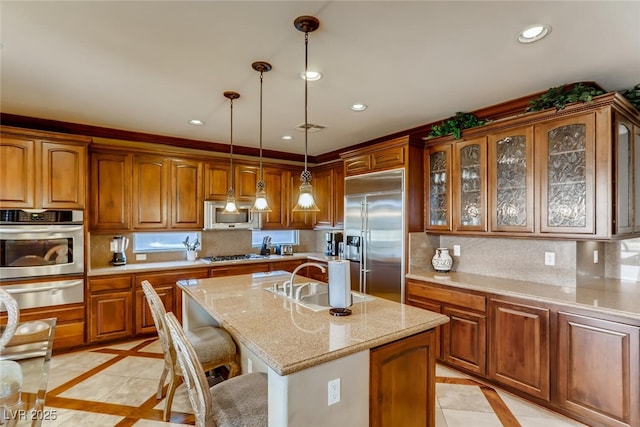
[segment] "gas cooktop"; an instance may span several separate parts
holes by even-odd
[[[237,255],[230,255],[220,256],[204,257],[200,259],[209,262],[231,261],[234,260],[242,260],[261,259],[266,258],[266,256],[255,254],[241,254]]]

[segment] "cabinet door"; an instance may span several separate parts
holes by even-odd
[[[406,146],[400,146],[398,147],[391,147],[386,149],[375,151],[371,155],[371,169],[377,171],[400,167],[405,164],[405,156]]]
[[[344,160],[344,166],[347,176],[351,176],[360,173],[368,172],[371,168],[371,156],[368,154],[364,154],[349,158]]]
[[[142,289],[136,289],[135,334],[152,333],[156,332],[155,323],[144,292]],[[167,312],[171,311],[175,313],[171,308],[175,306],[174,295],[174,286],[154,286],[155,289]]]
[[[95,230],[129,230],[131,226],[131,176],[132,162],[131,157],[125,154],[93,153],[91,157],[91,203],[92,209],[90,217],[91,228]]]
[[[22,139],[7,137],[3,136],[0,145],[0,207],[5,208],[35,208],[35,202],[36,182],[35,173],[35,141],[26,139]]]
[[[435,369],[434,330],[430,330],[370,350],[370,427],[390,426],[417,427],[435,427]]]
[[[293,208],[296,206],[299,195],[299,190],[301,182],[300,177],[302,170],[291,171],[289,189],[290,189],[289,202],[289,212],[290,218],[288,228],[293,229],[311,229],[312,227],[313,212],[292,212]],[[313,176],[312,178],[312,186],[314,183]]]
[[[448,324],[443,325],[443,347],[442,351],[444,360],[451,364],[481,375],[486,375],[486,317],[487,316],[444,306],[442,313],[449,316],[450,320]]]
[[[314,228],[329,228],[333,226],[333,205],[332,201],[333,179],[333,173],[332,169],[321,169],[313,172],[313,187],[316,203],[320,209],[320,211],[314,214],[314,220],[313,224]]]
[[[86,193],[86,174],[87,146],[42,142],[42,208],[69,209],[84,209]]]
[[[167,159],[159,156],[135,155],[133,159],[133,199],[132,220],[134,229],[167,229],[169,222],[168,218],[169,202],[169,167]]]
[[[255,199],[257,180],[258,181],[259,168],[257,166],[239,165],[234,166],[235,171],[234,182],[234,188],[237,201],[253,202]]]
[[[89,300],[91,314],[90,321],[90,343],[95,342],[130,337],[133,333],[133,304],[131,291],[120,292],[90,295]]]
[[[490,303],[490,322],[491,326],[489,352],[490,357],[489,370],[490,378],[545,400],[549,400],[550,390],[550,369],[549,324],[550,310],[523,304],[492,299]]]
[[[456,143],[454,159],[454,183],[455,207],[454,216],[455,230],[468,231],[486,231],[486,166],[487,162],[486,137]]]
[[[534,232],[534,226],[534,160],[533,127],[529,126],[500,133],[489,136],[488,162],[489,182],[489,208],[491,224],[491,231],[510,232]]]
[[[442,305],[436,302],[423,299],[415,296],[410,293],[409,288],[409,283],[407,280],[407,292],[406,303],[413,306],[438,313],[442,313]],[[442,346],[441,342],[442,338],[442,330],[443,326],[439,326],[435,328],[435,334],[436,334],[434,343],[435,345],[435,357],[438,359],[442,359]],[[416,286],[421,286],[419,285],[413,285]]]
[[[230,183],[230,164],[228,163],[205,163],[205,177],[204,181],[205,189],[205,193],[204,198],[207,200],[217,200],[222,201],[226,200],[228,190]]]
[[[594,209],[594,185],[595,173],[594,168],[595,112],[553,121],[535,126],[535,135],[538,152],[537,157],[540,168],[541,217],[540,232],[545,233],[566,233],[593,234],[595,230]]]
[[[451,144],[429,148],[425,153],[426,185],[426,198],[428,206],[427,210],[426,227],[427,230],[451,230],[451,209],[452,205],[451,186]]]
[[[640,338],[640,328],[633,326],[562,312],[558,312],[558,397],[562,406],[575,413],[597,422],[598,425],[617,426],[640,426]]]
[[[227,265],[216,267],[212,267],[209,272],[209,277],[222,277],[245,274],[257,273],[262,272],[266,272],[270,271],[270,263],[266,263],[250,263],[239,265]]]
[[[202,193],[202,177],[203,165],[201,161],[187,160],[174,160],[171,161],[171,218],[170,227],[174,229],[202,229],[204,225],[203,217],[204,211]]]
[[[333,226],[336,228],[343,228],[344,224],[344,178],[345,180],[344,165],[340,163],[334,167],[333,194],[334,207],[333,216]]]
[[[617,113],[614,126],[615,144],[614,154],[615,164],[614,172],[615,176],[615,193],[616,207],[614,227],[613,233],[619,235],[633,232],[633,204],[634,200],[633,187],[633,171],[634,164],[633,145],[634,139],[632,122]]]
[[[263,179],[265,183],[265,191],[267,195],[267,199],[271,212],[267,213],[262,213],[262,229],[282,229],[288,227],[288,214],[289,176],[289,172],[277,168],[263,167]]]

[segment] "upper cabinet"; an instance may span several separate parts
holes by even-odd
[[[124,231],[128,230],[201,229],[203,225],[203,165],[201,161],[146,154],[132,154],[117,152],[98,152],[91,153],[91,204],[90,229],[97,230]]]
[[[315,213],[313,227],[317,229],[323,229],[342,228],[344,220],[344,167],[343,162],[330,164],[317,167],[312,170],[312,181],[315,199],[320,211]]]
[[[2,127],[2,136],[0,142],[0,208],[84,209],[86,197],[87,148],[91,138],[40,132],[32,132],[14,128]]]
[[[221,161],[219,162],[209,162],[205,163],[204,178],[204,198],[207,200],[215,200],[222,201],[226,200],[228,190],[230,183],[230,165],[228,161]]]
[[[430,141],[425,149],[426,193],[427,231],[476,235],[530,236],[583,239],[591,238],[606,239],[640,235],[640,114],[620,95],[613,93],[598,97],[590,104],[575,104],[557,112],[550,110],[522,115],[465,131],[461,140],[455,142],[450,136]],[[453,167],[450,174],[445,169],[450,163]]]

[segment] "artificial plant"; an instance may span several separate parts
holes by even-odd
[[[551,88],[540,96],[529,101],[529,105],[524,112],[531,112],[544,110],[553,107],[558,111],[564,109],[566,105],[576,102],[590,102],[596,96],[601,95],[605,92],[597,88],[579,83],[576,84],[567,84]]]
[[[429,138],[435,138],[452,134],[456,139],[460,139],[461,137],[462,130],[480,126],[486,123],[486,120],[478,119],[474,114],[463,112],[458,112],[450,118],[443,121],[441,125],[433,125],[427,136]]]

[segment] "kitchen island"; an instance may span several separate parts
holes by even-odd
[[[434,425],[435,375],[434,328],[448,321],[447,316],[378,298],[352,305],[352,316],[334,317],[326,310],[316,312],[281,296],[265,291],[275,283],[282,284],[291,274],[284,272],[272,272],[216,278],[202,279],[178,283],[183,292],[183,325],[188,328],[217,323],[228,331],[240,346],[243,372],[262,371],[269,373],[269,425],[279,427],[343,425],[356,426],[383,425],[385,420],[408,421],[402,425]],[[330,381],[337,386],[332,396],[328,396]],[[329,405],[328,397],[339,401]],[[298,276],[296,282],[308,281]]]

